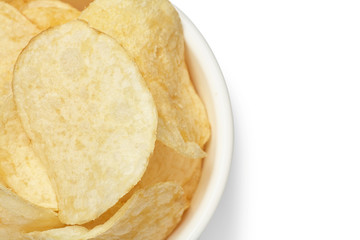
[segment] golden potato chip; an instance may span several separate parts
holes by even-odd
[[[96,0],[87,7],[82,13],[79,18],[86,21],[93,27],[114,37],[130,54],[137,64],[154,98],[158,110],[159,118],[157,139],[169,147],[190,158],[201,158],[206,155],[202,148],[209,138],[210,134],[210,128],[205,109],[192,84],[186,67],[184,55],[184,40],[180,18],[172,5],[166,0],[145,0],[141,1],[125,0]]]
[[[175,228],[181,220],[183,214],[189,205],[182,188],[178,184],[170,182],[160,183],[153,186],[137,191],[123,206],[106,224],[113,225],[110,229],[97,236],[97,233],[100,232],[103,226],[96,227],[90,231],[89,236],[99,240],[123,239],[124,240],[140,239],[149,240],[165,239]]]
[[[17,113],[12,93],[11,86],[14,65],[19,54],[31,38],[40,31],[14,8],[4,2],[0,2],[0,99],[0,171],[5,182],[10,187],[20,196],[29,201],[40,206],[55,209],[57,208],[57,203],[54,191],[52,187],[46,171],[39,159],[34,154],[30,141],[24,131]]]
[[[20,55],[14,70],[13,90],[18,112],[26,132],[32,141],[34,148],[46,167],[56,192],[59,206],[59,216],[61,221],[68,224],[83,224],[98,217],[113,205],[139,181],[146,169],[149,157],[154,148],[156,136],[157,114],[153,99],[136,65],[129,57],[123,48],[112,38],[89,27],[83,21],[73,21],[63,25],[48,29],[34,38]]]
[[[81,14],[78,10],[67,4],[60,1],[50,0],[34,0],[36,1],[31,1],[26,4],[21,10],[22,13],[41,30],[44,30],[50,27],[56,26],[70,21],[77,18]]]
[[[159,141],[156,141],[154,152],[149,161],[148,166],[140,182],[128,193],[120,199],[118,203],[107,211],[97,219],[83,225],[88,228],[92,228],[105,222],[118,211],[129,198],[140,189],[144,189],[157,183],[170,181],[179,184],[183,189],[188,200],[191,200],[200,180],[202,167],[202,159],[193,159],[184,157],[163,144]]]
[[[46,230],[55,227],[61,227],[62,225],[54,212],[48,209],[47,209],[33,205],[19,197],[8,189],[2,185],[0,185],[0,222],[3,226],[12,227],[21,230],[25,232]],[[2,230],[6,233],[6,227]]]
[[[201,175],[202,163],[202,159],[193,159],[182,156],[159,141],[157,141],[155,147],[154,152],[151,158],[150,158],[148,167],[140,182],[135,186],[138,188],[143,188],[154,184],[160,182],[172,181],[177,183],[182,186],[187,197],[190,200],[197,187]]]
[[[28,234],[35,240],[61,239],[72,240],[94,239],[101,240],[118,240],[116,239],[129,240],[139,239],[144,240],[158,240],[165,239],[174,229],[180,221],[184,212],[188,207],[188,202],[182,189],[178,184],[170,182],[160,183],[153,186],[138,191],[106,222],[90,230],[84,227],[75,226],[50,230],[42,232],[35,232]]]
[[[159,141],[156,141],[155,148],[153,154],[150,158],[148,166],[140,182],[128,193],[120,199],[118,203],[107,211],[97,219],[83,225],[88,228],[92,228],[105,222],[118,211],[129,198],[140,189],[143,189],[161,182],[166,182],[170,181],[179,184],[183,189],[188,200],[190,201],[196,189],[201,176],[202,164],[202,159],[193,159],[184,157],[163,144]]]

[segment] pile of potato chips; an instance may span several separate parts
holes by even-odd
[[[184,213],[189,206],[201,175],[202,160],[206,155],[204,147],[210,136],[210,126],[205,109],[191,82],[185,60],[184,40],[180,18],[172,5],[166,0],[96,0],[81,12],[68,4],[57,0],[0,0],[0,239],[45,239],[49,240],[122,239],[166,239],[180,222]]]

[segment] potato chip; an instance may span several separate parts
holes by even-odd
[[[86,21],[93,27],[114,37],[130,54],[137,64],[154,98],[159,114],[158,139],[164,144],[189,158],[201,158],[206,155],[202,148],[209,138],[210,134],[210,128],[205,109],[192,84],[186,67],[184,55],[184,40],[180,18],[172,5],[166,0],[145,0],[141,1],[125,0],[96,0],[88,6],[82,13],[79,18]]]
[[[157,141],[155,147],[154,152],[151,158],[150,158],[148,167],[144,175],[141,180],[136,187],[139,188],[143,188],[154,184],[160,182],[172,181],[177,183],[182,186],[186,195],[189,200],[191,199],[196,189],[201,175],[202,163],[202,159],[195,159],[187,158],[179,154],[173,150],[163,144],[159,141]]]
[[[110,229],[98,236],[96,235],[105,227],[101,226],[97,227],[91,230],[89,236],[99,240],[106,240],[119,239],[128,240],[139,239],[150,240],[165,239],[175,228],[180,221],[185,210],[188,208],[189,204],[182,189],[178,184],[170,182],[160,183],[153,186],[137,191],[125,204],[106,224],[113,225]]]
[[[54,191],[52,187],[46,171],[39,159],[34,154],[30,141],[24,131],[19,118],[17,114],[12,92],[11,87],[13,67],[19,54],[31,38],[40,31],[14,8],[4,2],[0,2],[0,105],[0,171],[5,182],[10,187],[20,196],[29,201],[40,206],[55,209],[57,208],[57,203]]]
[[[26,4],[21,10],[22,13],[41,30],[44,30],[51,27],[63,24],[77,18],[81,14],[78,10],[67,4],[60,1],[50,0],[34,0],[36,1],[31,1]]]
[[[144,240],[158,240],[165,239],[174,229],[180,221],[184,212],[188,207],[188,202],[182,189],[178,184],[170,182],[160,183],[153,186],[138,191],[105,223],[98,226],[90,230],[84,227],[75,226],[50,230],[42,232],[35,232],[28,234],[35,240],[61,239],[72,240],[88,239],[107,240],[118,240],[116,239],[129,240],[139,239]]]
[[[148,166],[140,182],[128,193],[124,197],[120,199],[118,203],[107,211],[97,219],[83,225],[88,228],[92,228],[96,226],[104,223],[117,212],[130,197],[139,190],[143,189],[161,182],[166,182],[170,181],[179,184],[183,189],[188,200],[190,201],[196,189],[201,176],[202,164],[202,159],[193,159],[184,157],[163,144],[159,141],[156,141],[154,152],[149,161]]]
[[[46,230],[55,227],[61,227],[62,225],[54,212],[48,209],[47,209],[33,205],[19,197],[8,189],[2,185],[0,185],[0,224],[8,227],[12,227],[21,230],[25,232]],[[2,232],[6,232],[6,228],[4,228]]]
[[[183,189],[188,200],[190,201],[196,189],[201,176],[202,164],[202,159],[193,159],[185,157],[158,141],[156,141],[155,149],[151,157],[147,168],[140,182],[126,195],[122,198],[118,204],[119,206],[133,195],[133,193],[140,189],[153,185],[160,182],[165,182],[169,181],[174,182],[182,186]],[[90,223],[86,226],[91,226],[95,224]],[[111,212],[115,212],[111,209],[106,213]],[[106,216],[101,216],[101,218],[106,218]]]
[[[33,39],[20,55],[14,70],[13,90],[18,112],[25,130],[32,141],[34,148],[46,167],[56,192],[59,206],[59,217],[62,222],[69,224],[83,224],[98,217],[113,205],[139,181],[146,169],[149,157],[154,148],[156,136],[157,114],[153,99],[136,65],[129,57],[123,48],[112,38],[89,27],[83,21],[73,21],[63,25],[48,29]]]
[[[140,182],[115,205],[97,219],[83,225],[86,227],[91,228],[104,223],[120,209],[127,200],[135,193],[139,190],[143,189],[161,182],[166,182],[170,181],[179,184],[183,189],[188,200],[191,200],[200,180],[202,167],[202,159],[193,159],[184,157],[163,144],[159,141],[156,141],[155,149],[151,157],[147,168]]]

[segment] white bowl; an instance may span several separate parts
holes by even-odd
[[[169,238],[171,240],[194,240],[198,238],[206,226],[214,212],[218,204],[224,189],[226,182],[232,157],[233,145],[233,121],[230,100],[225,82],[219,66],[209,46],[201,34],[185,14],[178,10],[183,24],[186,47],[186,58],[192,79],[196,88],[206,107],[211,125],[212,129],[212,136],[210,141],[207,145],[207,156],[204,162],[202,176],[197,190],[193,198],[190,209],[186,213],[183,220],[173,233]],[[65,0],[80,9],[92,2],[88,0],[81,1],[70,0]]]
[[[200,237],[200,236],[213,214],[219,202],[225,186],[227,179],[233,151],[233,120],[231,106],[228,92],[224,78],[215,57],[207,43],[199,31],[184,13],[178,9],[182,21],[186,45],[186,58],[192,80],[198,92],[206,107],[211,125],[212,129],[212,135],[207,147],[207,156],[204,160],[202,176],[197,190],[192,200],[191,207],[187,212],[181,224],[174,232],[169,239],[174,240],[194,240]]]

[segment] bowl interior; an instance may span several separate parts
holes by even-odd
[[[207,156],[204,160],[202,175],[198,188],[193,198],[190,209],[186,213],[182,222],[168,239],[197,239],[205,227],[214,212],[222,194],[226,181],[232,156],[233,140],[233,125],[231,108],[227,89],[219,66],[211,50],[200,33],[187,17],[178,9],[183,24],[186,47],[186,59],[192,80],[198,93],[205,104],[212,129],[212,135],[207,147]],[[86,0],[63,0],[82,10],[92,1]]]

